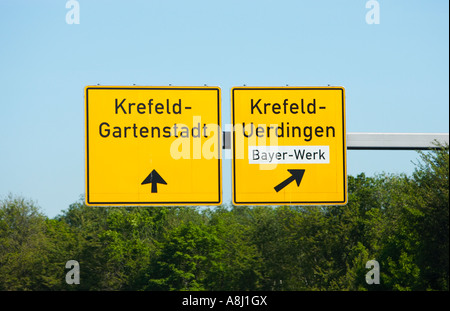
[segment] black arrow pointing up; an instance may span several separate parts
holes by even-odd
[[[275,191],[278,192],[295,180],[297,184],[297,186],[299,186],[304,174],[305,170],[303,169],[288,169],[288,170],[291,174],[291,176],[282,182],[278,185],[274,187]]]
[[[152,185],[151,193],[157,193],[157,185],[158,183],[163,184],[167,184],[165,180],[158,174],[156,170],[152,170],[152,171],[145,179],[141,184],[142,185],[151,183]]]

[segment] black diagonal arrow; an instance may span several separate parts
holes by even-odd
[[[295,180],[297,184],[297,186],[299,186],[305,172],[305,170],[303,169],[288,169],[289,173],[291,173],[291,176],[276,186],[274,188],[276,192],[278,192]]]
[[[141,184],[142,185],[151,183],[152,185],[151,192],[153,193],[157,193],[157,185],[158,183],[163,184],[167,184],[165,180],[160,176],[156,170],[152,170],[152,171],[145,179]]]

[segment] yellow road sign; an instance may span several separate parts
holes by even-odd
[[[85,91],[85,118],[86,204],[94,205],[221,205],[222,199],[220,89],[216,87],[168,87],[114,86],[86,86]]]
[[[232,138],[232,191],[233,203],[238,205],[259,204],[294,205],[344,205],[347,201],[346,142],[345,117],[345,90],[341,87],[236,87],[231,90],[233,131]]]

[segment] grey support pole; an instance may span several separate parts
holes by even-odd
[[[347,149],[350,150],[424,150],[436,148],[435,142],[438,142],[442,144],[449,144],[449,133],[347,133]]]
[[[449,144],[449,133],[347,133],[347,150],[424,150],[436,148],[435,142],[442,144]],[[227,131],[223,131],[223,149],[231,149],[231,132]]]

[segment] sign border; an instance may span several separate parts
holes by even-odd
[[[222,137],[221,133],[218,133],[218,201],[178,201],[156,202],[152,201],[138,202],[129,201],[123,202],[104,202],[90,201],[89,184],[89,133],[88,122],[89,118],[88,113],[89,98],[88,91],[92,89],[99,90],[105,89],[110,90],[183,90],[194,90],[217,91],[217,125],[221,130],[221,91],[220,87],[214,86],[200,86],[196,87],[192,86],[187,87],[179,86],[98,86],[93,85],[85,87],[85,160],[85,203],[89,206],[162,206],[169,205],[174,206],[197,205],[221,205],[223,200],[222,189],[222,145],[221,141]]]
[[[346,205],[348,201],[347,170],[346,141],[346,126],[345,103],[345,88],[340,86],[309,87],[298,87],[292,86],[280,87],[250,87],[243,86],[239,87],[233,87],[231,90],[231,108],[232,130],[233,133],[232,138],[232,199],[234,205]],[[341,90],[342,108],[342,123],[343,131],[342,129],[343,155],[343,168],[344,174],[343,179],[343,201],[324,201],[320,200],[316,201],[236,201],[236,176],[237,174],[235,165],[235,143],[236,139],[234,130],[235,124],[235,90],[305,90]]]

